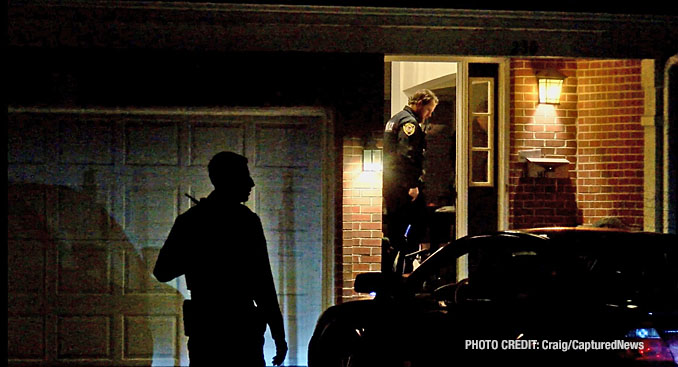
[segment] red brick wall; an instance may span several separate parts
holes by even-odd
[[[644,107],[644,94],[641,84],[641,60],[585,60],[577,62],[578,100],[579,121],[578,126],[578,146],[577,199],[583,214],[584,224],[590,224],[604,217],[618,217],[627,225],[643,229],[643,140],[644,136],[641,121]]]
[[[363,152],[362,139],[346,137],[343,144],[343,185],[342,208],[342,230],[343,244],[342,248],[343,268],[342,301],[363,297],[353,291],[355,276],[360,273],[381,270],[382,207],[382,172],[362,172],[362,156]]]
[[[605,217],[618,217],[627,225],[643,228],[643,134],[640,120],[643,113],[643,97],[640,60],[544,60],[514,59],[511,63],[511,119],[509,193],[509,228],[523,228],[535,226],[592,224]],[[518,154],[519,150],[541,148],[545,156],[553,155],[567,158],[570,162],[568,179],[523,177],[524,164],[519,162]],[[557,69],[566,76],[560,105],[554,107],[538,105],[535,72],[549,67]]]
[[[509,174],[509,228],[522,228],[557,225],[562,226],[576,225],[578,221],[576,200],[575,171],[577,160],[576,122],[577,118],[576,62],[572,60],[511,60],[511,104]],[[519,151],[540,148],[544,157],[563,157],[569,160],[569,178],[534,178],[524,177],[524,163],[519,161]],[[561,96],[560,105],[539,105],[535,72],[546,68],[554,68],[566,75]]]

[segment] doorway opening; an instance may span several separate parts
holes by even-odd
[[[385,111],[385,121],[403,109],[409,96],[421,89],[428,89],[435,93],[439,101],[434,113],[422,126],[426,133],[426,144],[422,180],[425,208],[424,223],[418,251],[400,255],[412,262],[412,266],[404,269],[413,269],[426,257],[445,244],[465,235],[493,231],[502,227],[500,182],[503,182],[500,148],[505,145],[499,129],[506,114],[500,107],[500,99],[505,96],[500,91],[500,71],[505,59],[461,59],[387,56],[385,60],[385,94],[389,100],[390,110]],[[393,257],[386,254],[394,250],[390,245],[391,239],[385,238],[382,269],[387,267],[396,268],[389,263]],[[384,215],[383,222],[384,233],[388,233],[389,219]],[[464,276],[466,264],[459,264],[460,276]],[[388,175],[384,174],[385,186]]]
[[[384,121],[400,111],[407,105],[408,97],[421,89],[428,89],[435,93],[439,101],[434,113],[422,126],[426,133],[426,143],[423,173],[422,177],[426,210],[426,230],[419,248],[431,253],[444,244],[468,234],[477,234],[502,228],[501,203],[502,194],[499,189],[503,171],[500,162],[503,157],[500,147],[504,146],[503,136],[500,131],[505,115],[501,98],[505,97],[499,88],[504,84],[500,78],[504,59],[483,58],[479,59],[464,58],[460,59],[386,56],[385,61],[385,94],[390,100],[385,105],[391,107],[385,111]],[[387,234],[388,220],[385,216],[383,226]]]

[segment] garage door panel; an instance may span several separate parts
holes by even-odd
[[[147,247],[142,250],[142,257],[137,250],[125,250],[123,255],[125,260],[123,267],[124,279],[124,291],[126,295],[159,294],[172,295],[176,294],[176,289],[179,289],[179,278],[166,283],[159,283],[152,274],[150,269],[153,269],[161,247]]]
[[[8,200],[7,204],[8,224],[8,238],[47,239],[48,235],[47,231],[48,219],[47,205],[48,189],[43,185],[19,183],[21,184],[8,184]]]
[[[55,235],[59,238],[78,239],[119,239],[122,234],[116,227],[116,222],[111,216],[113,201],[113,196],[108,187],[96,184],[95,178],[93,177],[81,185],[67,186],[60,185],[56,186],[57,198],[56,206],[57,216],[57,231]],[[91,171],[84,174],[95,176],[96,172]],[[102,179],[98,182],[108,182]]]
[[[274,125],[270,126],[258,124],[256,128],[256,138],[257,144],[256,148],[255,165],[256,168],[306,168],[313,163],[313,159],[317,154],[312,148],[318,140],[314,129],[310,125],[287,124]]]
[[[155,358],[164,360],[170,364],[173,364],[179,347],[178,328],[179,319],[174,315],[124,315],[123,339],[124,341],[123,358],[129,360],[146,360],[150,362]]]
[[[58,269],[57,278],[57,291],[61,294],[113,294],[113,274],[112,253],[107,243],[93,242],[83,242],[67,240],[63,240],[58,243],[57,256]]]
[[[317,194],[321,188],[314,188],[315,185],[308,185],[310,180],[297,180],[298,185],[286,185],[275,184],[275,181],[280,181],[280,177],[271,184],[272,179],[260,180],[266,183],[257,187],[257,192],[256,211],[261,217],[265,229],[273,230],[279,228],[285,228],[291,226],[300,231],[311,230],[315,232],[322,207],[318,201]]]
[[[130,165],[179,165],[179,121],[156,119],[144,121],[130,121],[125,124],[125,164]]]
[[[294,231],[299,233],[303,236],[309,236],[309,235],[318,240],[320,239],[320,235],[317,231],[318,227],[318,217],[312,215],[318,213],[320,208],[317,211],[313,212],[316,208],[311,207],[297,206],[297,211],[292,213],[289,209],[275,210],[263,210],[258,212],[261,218],[265,232],[269,233],[280,230],[287,227],[285,226],[293,225],[296,227]],[[299,212],[301,207],[302,208],[312,213],[305,214]],[[307,237],[301,237],[307,239]]]
[[[190,124],[190,166],[207,166],[211,158],[217,153],[223,151],[230,151],[245,155],[245,126],[241,123],[226,121],[222,122],[195,122]]]
[[[304,220],[304,216],[299,215],[294,212],[295,208],[299,209],[304,207],[298,206],[287,208],[283,208],[277,209],[275,208],[263,210],[257,210],[262,222],[265,230],[275,231],[287,228],[290,225],[299,226],[293,230],[296,231],[306,231],[314,228],[310,228],[307,226],[303,227],[302,224],[315,224],[313,220],[307,220],[306,223],[301,223],[299,219]]]
[[[269,256],[281,259],[286,258],[301,258],[302,256],[316,256],[322,252],[317,249],[318,242],[308,236],[311,231],[286,231],[272,230],[265,232],[269,246]]]
[[[260,207],[283,208],[288,208],[290,204],[304,200],[303,204],[311,204],[315,206],[320,205],[312,199],[317,195],[317,191],[320,187],[319,182],[314,182],[313,178],[303,174],[294,174],[294,172],[277,172],[277,170],[271,174],[265,175],[259,174],[253,177],[254,181],[259,180],[259,184],[255,185],[260,191],[262,197],[266,199],[266,202],[260,202]]]
[[[313,289],[320,286],[320,279],[322,267],[322,263],[318,260],[319,253],[314,253],[313,249],[317,247],[317,243],[306,242],[302,242],[296,245],[293,250],[288,248],[282,250],[276,245],[276,241],[271,241],[273,246],[269,250],[269,255],[274,261],[272,268],[274,275],[278,275],[288,283],[282,282],[279,292],[286,293],[295,293],[299,291],[306,293],[309,289]],[[313,292],[308,292],[309,296]],[[289,280],[296,280],[291,282]]]
[[[33,165],[46,163],[53,159],[52,150],[48,143],[50,141],[48,137],[53,136],[56,129],[53,123],[37,116],[32,114],[20,114],[14,116],[11,124],[8,125],[8,163],[29,164]]]
[[[8,251],[7,255],[8,273],[8,292],[17,295],[29,295],[42,296],[45,292],[45,283],[47,254],[47,250],[45,242],[36,240],[30,240],[8,240],[7,247]]]
[[[85,119],[60,121],[59,126],[59,134],[58,155],[59,163],[66,164],[87,164],[110,165],[114,165],[114,125],[109,121],[104,120],[100,118]]]
[[[76,316],[65,316],[63,315],[58,317],[56,334],[57,338],[57,358],[64,360],[112,360],[113,324],[112,316],[108,315]]]
[[[162,245],[179,211],[180,187],[166,184],[162,182],[141,179],[139,184],[131,184],[125,187],[125,212],[124,216],[125,224],[125,232],[132,242],[136,244],[139,249],[144,247]]]
[[[13,360],[27,362],[44,360],[46,356],[45,340],[46,332],[46,321],[44,316],[38,315],[22,315],[18,316],[8,316],[8,347],[7,354],[8,360]],[[30,340],[30,343],[25,342]]]

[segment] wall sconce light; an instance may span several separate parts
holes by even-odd
[[[553,69],[548,69],[537,72],[536,77],[538,82],[539,104],[549,104],[556,105],[560,103],[560,99],[563,82],[566,77],[565,75]]]
[[[382,150],[376,149],[364,149],[363,154],[363,172],[377,172],[383,170],[383,165]]]

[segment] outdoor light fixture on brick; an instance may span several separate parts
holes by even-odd
[[[378,149],[364,149],[363,154],[363,172],[376,172],[381,171],[383,166],[382,161],[382,150]]]
[[[539,102],[541,104],[548,104],[557,105],[560,103],[560,99],[563,82],[566,76],[554,69],[548,69],[537,72],[536,76],[538,84]]]

